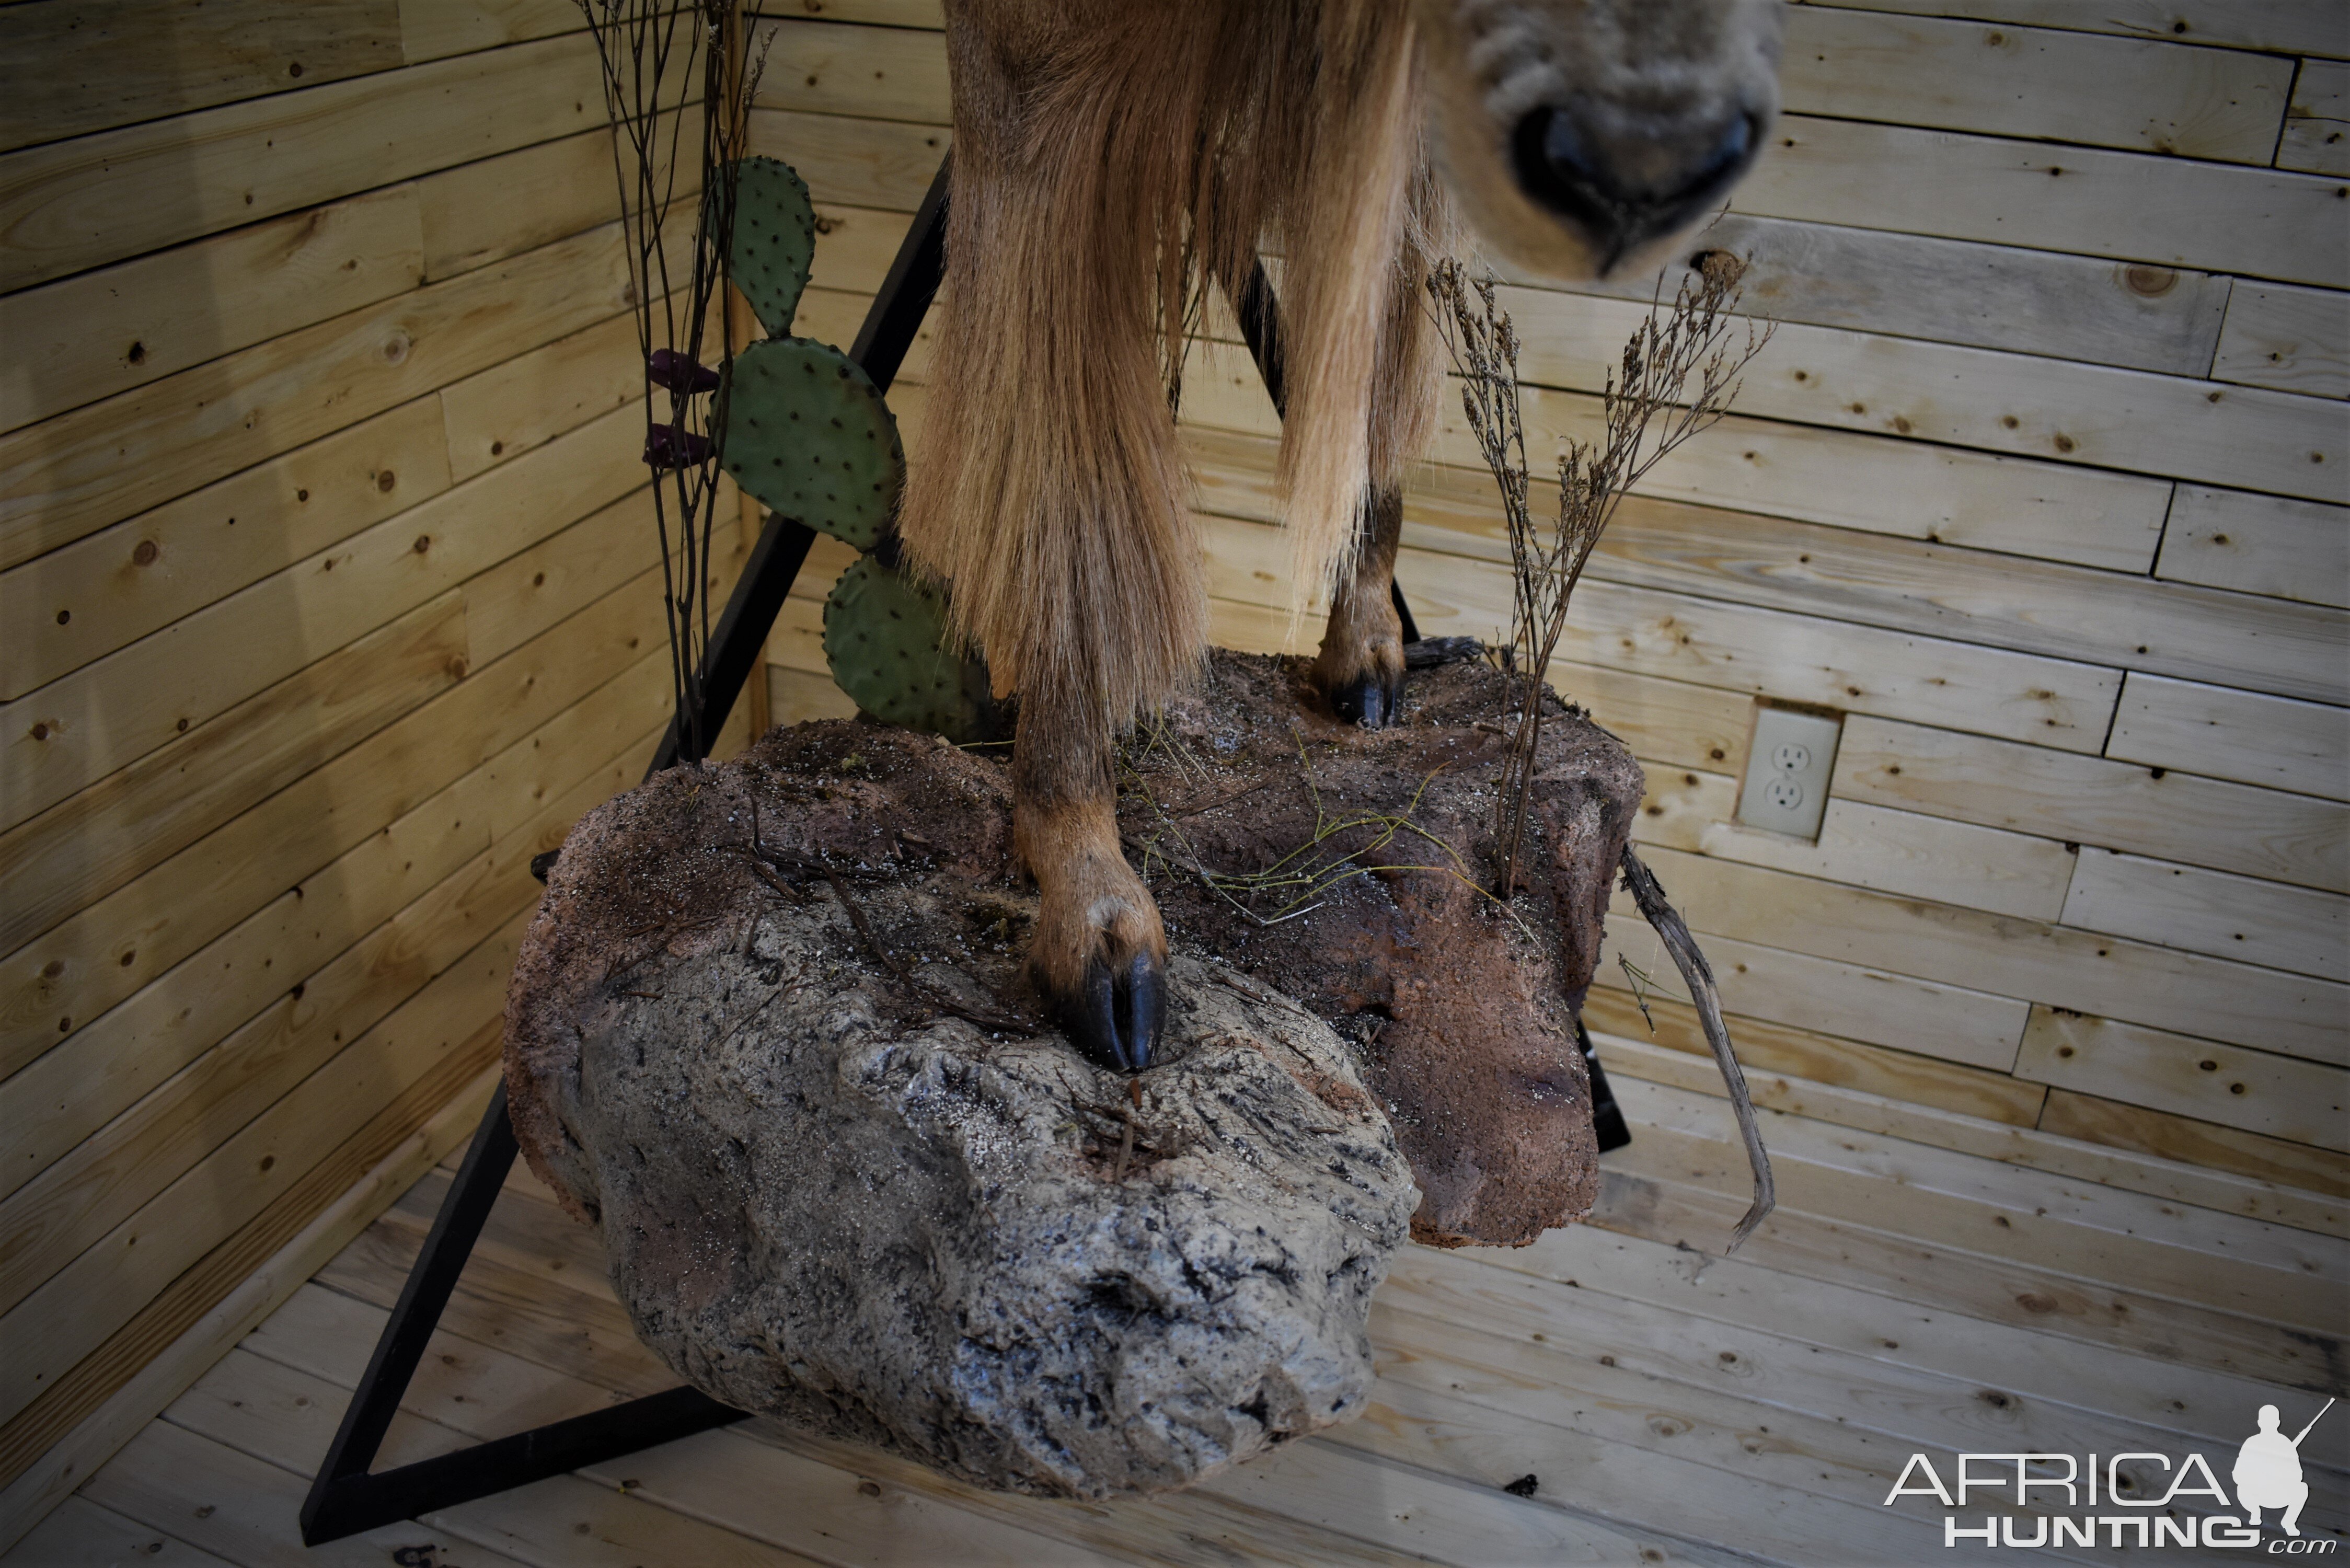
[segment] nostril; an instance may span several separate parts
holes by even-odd
[[[1752,117],[1742,114],[1732,120],[1716,144],[1713,151],[1693,173],[1684,188],[1670,200],[1678,203],[1702,202],[1716,194],[1736,179],[1750,161],[1758,141],[1758,130]]]
[[[1602,273],[1628,250],[1684,225],[1724,194],[1752,162],[1762,144],[1762,123],[1751,114],[1739,113],[1711,133],[1695,125],[1669,123],[1636,137],[1597,138],[1567,108],[1541,106],[1516,125],[1512,142],[1513,172],[1527,197],[1585,230],[1599,253]]]
[[[1532,111],[1520,121],[1513,138],[1513,161],[1518,182],[1531,199],[1586,227],[1604,248],[1610,249],[1624,221],[1625,203],[1607,181],[1568,115],[1546,105]]]

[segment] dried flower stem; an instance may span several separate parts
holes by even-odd
[[[1657,297],[1602,391],[1605,437],[1599,444],[1568,441],[1558,463],[1559,504],[1555,523],[1538,527],[1530,511],[1531,486],[1518,395],[1518,338],[1491,275],[1471,281],[1459,260],[1448,259],[1431,270],[1427,286],[1436,306],[1434,317],[1463,379],[1462,401],[1469,426],[1500,488],[1513,568],[1513,618],[1505,664],[1514,684],[1516,714],[1503,768],[1496,894],[1506,899],[1514,890],[1542,728],[1545,674],[1566,621],[1572,594],[1596,545],[1626,493],[1679,446],[1721,419],[1739,390],[1741,374],[1772,336],[1772,326],[1748,323],[1741,343],[1730,328],[1745,264],[1716,251],[1693,280],[1683,282],[1669,308]]]

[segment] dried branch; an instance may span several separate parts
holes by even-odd
[[[1707,1041],[1723,1077],[1749,1159],[1754,1190],[1752,1204],[1737,1226],[1726,1251],[1735,1252],[1776,1206],[1773,1173],[1748,1086],[1730,1043],[1712,972],[1687,925],[1669,903],[1659,884],[1627,844],[1621,859],[1624,885],[1657,933],[1690,988]]]
[[[714,529],[722,487],[719,437],[703,379],[657,366],[702,368],[707,354],[722,363],[732,355],[723,325],[730,283],[734,198],[733,170],[745,151],[747,113],[765,56],[749,59],[740,44],[738,13],[723,0],[577,0],[598,53],[613,147],[633,306],[644,362],[645,453],[659,536],[681,756],[699,762],[709,748],[701,672],[711,633]],[[688,150],[681,140],[695,99],[702,104],[700,146]],[[692,231],[681,246],[671,213],[690,201]],[[680,174],[689,169],[695,182],[681,197]],[[687,262],[684,277],[671,276],[672,257]]]
[[[1531,488],[1517,386],[1519,340],[1491,275],[1471,281],[1460,261],[1449,259],[1433,268],[1428,280],[1437,324],[1462,379],[1463,412],[1501,493],[1513,569],[1513,628],[1503,665],[1515,681],[1517,719],[1505,753],[1500,794],[1498,897],[1513,894],[1542,729],[1546,671],[1565,624],[1571,597],[1596,545],[1628,491],[1679,446],[1721,420],[1738,392],[1742,372],[1771,338],[1773,325],[1747,323],[1742,344],[1730,331],[1745,264],[1726,253],[1714,251],[1693,281],[1684,281],[1669,308],[1657,299],[1607,379],[1602,397],[1606,436],[1598,445],[1570,441],[1558,462],[1559,505],[1555,522],[1538,527],[1530,511]]]

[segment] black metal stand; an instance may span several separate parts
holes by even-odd
[[[490,1103],[305,1502],[299,1521],[305,1543],[315,1545],[523,1485],[743,1418],[744,1414],[685,1386],[377,1474],[369,1469],[518,1151],[501,1085]],[[703,736],[715,735],[744,685],[816,535],[802,524],[770,514],[712,636],[702,665]],[[948,164],[943,161],[849,353],[885,392],[908,353],[941,280]],[[689,758],[681,717],[673,719],[648,769],[648,777]]]
[[[518,1151],[502,1085],[494,1096],[301,1510],[302,1539],[311,1546],[515,1488],[744,1418],[746,1414],[683,1386],[384,1472],[369,1470]],[[804,524],[771,514],[712,633],[703,661],[703,735],[714,735],[743,689],[815,537]],[[849,353],[885,392],[899,369],[941,281],[949,162],[943,161]],[[1260,264],[1234,300],[1246,339],[1277,409],[1284,403],[1277,304]],[[1600,1127],[1602,1148],[1619,1147],[1628,1137],[1578,1023],[1581,1044],[1591,1069],[1596,1116],[1612,1120]],[[681,723],[674,719],[648,770],[648,777],[687,759]],[[1394,596],[1408,641],[1419,637],[1399,588]]]

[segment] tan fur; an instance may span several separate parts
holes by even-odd
[[[1262,244],[1281,248],[1290,399],[1281,468],[1300,601],[1344,570],[1368,479],[1410,462],[1427,429],[1433,360],[1416,308],[1424,231],[1438,202],[1422,167],[1414,37],[1401,0],[1278,7],[1235,0],[1189,6],[962,2],[948,7],[958,190],[947,235],[951,303],[938,347],[934,410],[899,524],[915,565],[952,583],[957,628],[984,652],[1000,691],[1066,684],[1095,693],[1113,723],[1156,704],[1189,677],[1204,640],[1205,607],[1164,383],[1181,351],[1182,306],[1212,275],[1243,276]]]

